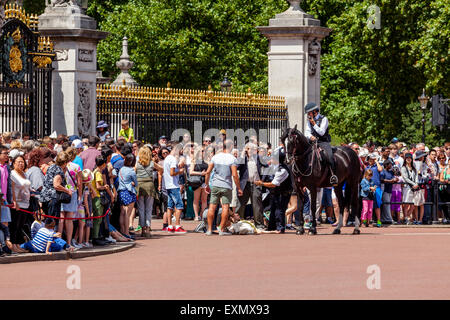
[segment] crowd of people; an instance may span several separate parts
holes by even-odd
[[[186,233],[181,220],[198,220],[198,226],[192,231],[223,235],[271,232],[280,233],[297,228],[298,214],[304,214],[306,229],[313,217],[322,223],[338,224],[338,210],[333,188],[323,188],[318,198],[319,204],[316,214],[309,212],[308,190],[297,190],[285,158],[284,147],[261,142],[255,137],[250,137],[241,151],[228,139],[224,129],[218,138],[205,137],[201,143],[192,142],[189,134],[185,134],[181,141],[171,141],[164,135],[155,144],[149,144],[136,140],[127,120],[122,120],[122,129],[117,137],[112,137],[104,120],[97,123],[97,135],[67,136],[61,134],[35,139],[19,132],[3,133],[0,137],[0,196],[2,201],[0,231],[0,255],[29,252],[51,253],[62,250],[74,251],[83,248],[135,241],[137,236],[150,237],[152,230],[152,218],[163,218],[163,231],[180,234]],[[438,190],[440,202],[449,202],[450,163],[450,142],[441,147],[429,148],[422,143],[408,146],[394,138],[390,146],[377,146],[370,141],[361,147],[356,142],[348,144],[359,156],[365,172],[360,191],[363,224],[380,226],[384,223],[421,224],[431,220],[431,208],[423,203],[434,200],[432,182],[442,182]],[[448,206],[440,204],[438,213],[443,223],[450,222]],[[303,212],[299,213],[298,198],[302,196]],[[346,213],[344,217],[344,225],[351,224]],[[140,224],[134,229],[134,220],[138,216]]]

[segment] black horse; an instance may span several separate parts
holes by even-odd
[[[311,196],[311,204],[312,226],[310,229],[310,234],[317,234],[315,216],[316,208],[317,188],[331,187],[330,183],[331,170],[321,159],[320,151],[315,143],[311,144],[305,136],[297,130],[297,125],[294,129],[288,128],[280,138],[284,144],[287,138],[286,148],[288,161],[290,163],[294,177],[296,186],[299,193],[299,199],[304,186],[309,189]],[[359,184],[362,178],[363,172],[358,156],[351,148],[343,146],[333,150],[333,154],[336,165],[336,174],[339,180],[339,185],[335,186],[335,192],[339,205],[340,211],[339,224],[333,232],[333,234],[340,234],[340,230],[342,226],[344,208],[347,207],[350,215],[355,217],[355,228],[352,234],[359,234],[360,217],[358,196]],[[303,216],[300,211],[300,227],[296,234],[304,234],[303,221]],[[346,182],[345,193],[345,198],[343,194],[343,186]]]

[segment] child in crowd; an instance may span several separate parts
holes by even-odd
[[[45,227],[45,226],[44,222],[40,219],[40,215],[36,214],[34,214],[34,217],[35,219],[31,226],[31,239],[33,239],[39,230],[43,227]]]
[[[393,168],[394,175],[398,180],[398,182],[392,186],[392,191],[391,202],[402,202],[402,184],[403,180],[399,169],[396,165]],[[401,224],[402,222],[400,213],[401,211],[401,205],[399,204],[391,204],[391,210],[392,218],[397,224]]]
[[[135,142],[134,141],[134,134],[133,129],[129,127],[129,120],[124,119],[124,120],[121,121],[121,126],[122,128],[119,133],[119,137],[121,137],[125,138],[126,142],[131,143]]]
[[[61,233],[54,231],[55,224],[55,220],[51,218],[47,218],[45,221],[45,227],[40,228],[32,240],[21,245],[21,248],[29,251],[35,253],[45,253],[50,255],[54,252],[58,252],[64,249],[69,248],[65,241],[61,239]],[[70,248],[73,251],[77,248],[71,247]]]
[[[82,188],[83,192],[82,199],[78,206],[78,217],[81,218],[87,217],[86,218],[92,217],[92,196],[94,192],[91,184],[94,176],[92,172],[88,169],[84,169],[82,172]],[[90,248],[94,246],[89,242],[90,232],[91,228],[93,227],[93,223],[92,219],[80,219],[79,222],[79,227],[77,233],[76,238],[83,247]]]
[[[373,204],[376,187],[372,180],[373,173],[371,169],[367,169],[364,174],[364,178],[362,180],[360,184],[361,188],[360,196],[362,197],[363,207],[361,216],[362,224],[368,228],[369,222],[372,218]]]

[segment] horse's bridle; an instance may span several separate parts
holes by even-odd
[[[309,144],[308,148],[301,154],[297,154],[297,148],[295,144],[292,155],[293,153],[293,156],[291,160],[292,162],[292,171],[294,174],[298,174],[302,176],[306,177],[311,175],[313,170],[312,165],[314,161],[314,156],[315,152],[313,150],[313,153],[311,157],[311,161],[309,165],[310,171],[308,174],[306,172],[304,173],[301,172],[297,165],[297,161],[300,160],[305,157],[312,148],[312,144]],[[289,132],[288,139],[289,141],[292,134],[290,133]],[[317,143],[316,141],[315,144]]]

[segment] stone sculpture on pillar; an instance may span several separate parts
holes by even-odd
[[[308,52],[309,56],[308,63],[308,72],[310,76],[314,76],[316,74],[318,61],[319,57],[320,57],[321,47],[320,43],[317,42],[317,38],[313,38],[315,39],[309,44]]]
[[[76,0],[47,0],[45,12],[39,18],[39,30],[42,36],[50,37],[54,41],[56,57],[53,62],[52,85],[52,129],[58,133],[70,135],[94,134],[96,121],[96,85],[97,63],[97,43],[107,37],[108,33],[98,30],[96,21],[85,14],[81,4],[86,5],[86,1]]]
[[[284,96],[288,107],[288,119],[290,128],[297,125],[300,130],[304,129],[305,122],[304,106],[311,101],[320,106],[320,41],[330,33],[331,29],[320,26],[320,21],[311,15],[304,12],[300,7],[301,0],[288,0],[290,6],[286,11],[276,15],[274,19],[269,19],[269,26],[256,27],[263,35],[269,39],[269,50],[268,54],[269,66],[269,95]]]

